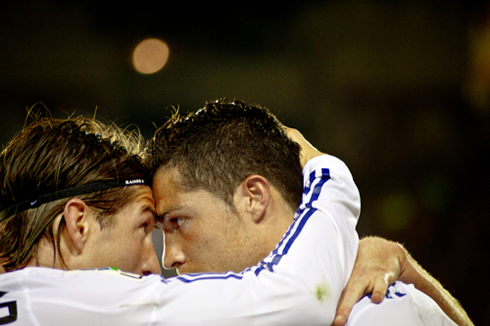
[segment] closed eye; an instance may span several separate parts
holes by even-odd
[[[140,224],[140,228],[142,228],[143,229],[145,233],[151,233],[153,229],[155,226],[155,222],[156,222],[153,216],[150,216],[152,217],[146,219]]]
[[[148,230],[151,230],[153,227],[150,228],[150,225],[153,223],[151,223],[148,221],[146,222],[142,224],[141,224],[140,228],[144,228],[142,229],[146,232],[144,233],[148,233]]]

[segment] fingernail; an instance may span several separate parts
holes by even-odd
[[[337,315],[334,320],[333,324],[337,326],[343,325],[343,316],[341,315]]]

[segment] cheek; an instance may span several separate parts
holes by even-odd
[[[133,252],[137,252],[141,254],[148,250],[149,247],[153,248],[153,245],[151,233],[149,235],[147,234],[143,236],[140,235],[142,234],[138,234],[138,236],[134,238],[130,247],[132,247],[128,249]]]
[[[137,268],[141,260],[145,255],[149,248],[153,249],[151,238],[151,234],[149,239],[141,236],[140,231],[132,234],[126,234],[126,236],[120,239],[117,248],[115,248],[118,252],[117,256],[119,256],[121,263],[131,267],[132,268]]]
[[[232,244],[224,234],[220,233],[201,233],[200,235],[195,237],[194,239],[187,242],[189,244],[188,247],[189,254],[197,261],[207,261],[216,263],[223,260],[234,259],[234,257],[230,257],[229,253],[231,249]]]

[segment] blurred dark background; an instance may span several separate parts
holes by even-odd
[[[37,1],[3,3],[0,15],[0,143],[5,144],[24,124],[28,108],[40,101],[55,117],[66,117],[71,113],[89,115],[123,124],[137,124],[146,138],[169,117],[171,106],[179,106],[183,112],[196,110],[206,102],[219,98],[237,98],[268,107],[287,125],[297,128],[319,149],[342,158],[351,169],[361,192],[363,205],[359,229],[360,235],[378,235],[404,243],[413,256],[459,300],[477,325],[490,325],[490,291],[487,262],[490,251],[485,239],[490,238],[489,219],[490,57],[490,10],[486,1],[440,0],[411,0],[399,1],[373,0],[268,2],[264,1],[191,3],[165,1],[157,3],[135,2],[105,5],[100,1]],[[138,73],[131,62],[135,45],[147,38],[158,38],[168,45],[170,55],[165,66],[153,74]]]

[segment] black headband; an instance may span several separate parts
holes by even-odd
[[[143,178],[135,178],[137,179],[115,180],[100,181],[70,188],[43,195],[33,200],[25,201],[13,206],[7,208],[0,211],[0,223],[6,218],[23,211],[41,206],[46,203],[60,199],[105,190],[118,187],[122,187],[134,185],[149,185]]]

